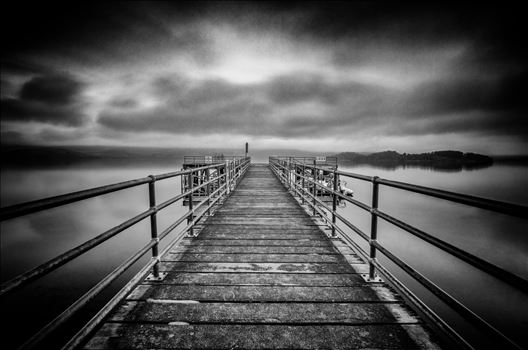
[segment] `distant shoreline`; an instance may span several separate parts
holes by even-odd
[[[399,153],[395,151],[387,151],[368,154],[363,154],[351,152],[347,152],[336,154],[339,162],[345,164],[363,164],[376,165],[386,167],[410,166],[411,167],[428,167],[438,169],[477,169],[491,166],[494,162],[493,158],[485,155],[473,153],[467,153],[449,150],[450,151],[438,151],[426,153],[413,154],[409,153]]]
[[[235,155],[243,155],[243,149],[152,148],[101,146],[65,146],[59,147],[49,146],[43,147],[19,145],[3,145],[0,149],[2,167],[54,167],[96,164],[100,163],[130,166],[150,164],[180,164],[185,155],[210,155],[214,154]],[[340,165],[371,165],[390,168],[399,167],[428,167],[440,169],[474,169],[486,167],[496,164],[528,165],[528,155],[516,155],[490,156],[473,153],[465,153],[458,151],[442,151],[414,154],[389,151],[370,153],[343,152],[336,154],[330,154],[326,152],[312,152],[296,150],[278,150],[250,149],[250,155],[257,159],[263,159],[272,154],[302,156],[310,156],[324,154],[336,156]]]

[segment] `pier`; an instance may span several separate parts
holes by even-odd
[[[213,216],[209,217],[197,237],[187,238],[161,258],[160,270],[168,275],[160,282],[143,282],[131,292],[109,317],[101,328],[86,345],[84,349],[197,348],[203,349],[308,348],[315,349],[359,347],[364,348],[435,348],[422,326],[422,322],[403,304],[401,298],[383,283],[372,285],[364,281],[358,273],[365,270],[365,264],[353,251],[337,239],[330,239],[294,199],[266,165],[252,165],[238,186]]]
[[[74,304],[26,342],[22,348],[35,348],[140,258],[150,252],[153,258],[62,348],[67,349],[306,349],[417,349],[472,348],[462,337],[418,299],[378,261],[377,254],[383,254],[477,327],[491,333],[496,344],[509,348],[521,348],[487,322],[458,302],[376,241],[378,217],[397,226],[519,289],[526,291],[528,282],[520,277],[437,239],[378,210],[378,186],[388,186],[524,218],[528,217],[526,207],[468,196],[340,171],[325,160],[302,160],[291,157],[270,157],[269,164],[252,164],[247,156],[228,159],[189,159],[187,167],[180,171],[148,177],[1,209],[0,219],[5,220],[136,186],[147,185],[149,190],[148,209],[91,240],[2,285],[1,295],[11,293],[59,267],[144,219],[150,220],[151,240]],[[339,192],[340,177],[349,177],[373,183],[371,204],[362,203]],[[337,212],[338,201],[346,201],[371,213],[371,232],[364,233]],[[158,212],[179,201],[188,208],[188,212],[164,230],[158,230],[156,216]],[[182,192],[161,204],[156,201],[155,186],[158,181],[177,177],[182,179]],[[342,230],[343,224],[369,243],[370,251],[364,251]],[[174,230],[179,230],[174,239],[161,252],[158,244]]]

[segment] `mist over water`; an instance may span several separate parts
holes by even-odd
[[[137,187],[4,222],[1,226],[1,278],[3,282],[40,264],[148,209],[148,190],[146,184]],[[528,240],[524,221],[507,216],[381,186],[380,191],[380,210],[452,244],[528,279]],[[528,324],[528,302],[525,296],[380,219],[379,224],[379,241],[434,282],[522,343],[522,328]],[[15,297],[6,298],[1,309],[15,321],[7,331],[26,337],[70,304],[131,255],[146,244],[150,238],[149,220],[144,220],[40,281],[30,285]],[[1,207],[23,202],[181,169],[181,164],[173,165],[112,166],[91,164],[49,169],[1,169]],[[528,167],[499,165],[476,170],[446,171],[428,168],[385,168],[365,166],[339,166],[341,170],[505,201],[528,205],[528,193],[522,189],[528,188]],[[456,324],[464,324],[432,296],[381,256],[381,261],[423,299],[434,306],[439,313]],[[370,233],[370,214],[349,204],[340,212],[364,232]],[[158,204],[180,193],[181,184],[179,178],[156,182]],[[186,208],[178,202],[158,214],[158,232],[162,230],[186,212]],[[363,181],[343,178],[355,193],[354,198],[370,205],[372,184]],[[140,261],[88,309],[93,312],[147,261],[148,256]],[[16,324],[31,318],[33,323],[21,330]],[[259,154],[252,162],[267,162],[267,158]],[[366,249],[366,244],[357,237],[357,242]],[[31,300],[19,307],[21,300]],[[475,293],[479,290],[485,290],[490,293]],[[9,305],[17,305],[16,311]]]

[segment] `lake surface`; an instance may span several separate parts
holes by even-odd
[[[436,237],[497,265],[528,280],[528,248],[527,221],[513,217],[404,191],[380,185],[379,200],[380,210]],[[528,342],[525,332],[528,326],[528,296],[518,291],[400,229],[378,218],[378,242],[465,305],[506,334],[526,346]],[[528,167],[496,165],[488,168],[450,172],[424,168],[405,168],[387,169],[368,166],[347,167],[341,166],[341,170],[399,181],[524,205],[528,205]],[[416,294],[438,313],[455,326],[458,331],[475,340],[479,347],[486,347],[486,340],[468,324],[453,313],[440,301],[378,252],[378,259]],[[365,233],[370,234],[370,214],[349,203],[345,208],[340,209],[341,214]],[[345,179],[353,190],[355,199],[370,205],[372,196],[372,184],[361,180]],[[367,251],[368,245],[354,232],[347,230],[357,243]]]
[[[1,223],[1,278],[3,282],[65,251],[134,216],[148,208],[148,194],[147,185],[133,188]],[[380,209],[418,228],[528,279],[528,242],[526,222],[507,216],[381,186],[380,191]],[[521,343],[528,345],[523,331],[528,325],[528,301],[526,295],[516,291],[401,230],[379,220],[379,241],[434,282]],[[149,220],[144,220],[87,254],[3,301],[2,310],[4,318],[13,320],[3,333],[25,337],[70,304],[128,257],[148,242],[150,238]],[[123,167],[97,166],[92,165],[54,169],[1,169],[1,207],[22,202],[156,174],[179,170],[182,166],[178,164],[171,167],[155,166]],[[402,168],[390,169],[367,166],[341,166],[342,170],[489,198],[528,205],[528,167],[495,165],[484,169],[449,172],[423,168]],[[463,332],[471,336],[474,332],[431,295],[381,256],[380,261],[385,264],[416,293]],[[113,293],[147,261],[148,255],[98,299],[75,321],[80,325]],[[370,233],[370,215],[349,203],[339,211],[364,232]],[[180,193],[180,178],[157,182],[157,199],[158,203]],[[187,211],[179,202],[157,215],[159,232]],[[371,204],[371,183],[350,179],[347,186],[355,190],[355,199]],[[15,345],[16,341],[8,340],[7,347]],[[357,242],[365,248],[366,244],[357,237]]]

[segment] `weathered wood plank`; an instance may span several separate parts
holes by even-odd
[[[233,233],[270,233],[281,234],[286,236],[290,234],[299,234],[306,233],[315,234],[321,237],[321,232],[318,227],[314,226],[297,228],[289,228],[287,229],[281,228],[250,225],[236,225],[232,226],[222,225],[213,225],[208,222],[201,233],[218,233],[218,234],[226,232]]]
[[[208,224],[216,225],[220,224],[239,225],[247,225],[270,226],[278,226],[282,228],[298,227],[315,226],[314,222],[309,218],[303,217],[298,217],[294,220],[291,219],[293,218],[283,217],[272,218],[268,217],[255,217],[233,216],[214,216],[209,218]]]
[[[311,220],[305,213],[293,212],[281,212],[279,208],[276,212],[268,211],[260,213],[254,213],[245,211],[246,208],[237,209],[230,212],[216,212],[213,217],[216,219],[238,219],[236,220],[252,218],[257,219],[276,219],[274,220],[283,219],[299,218]]]
[[[394,303],[318,303],[314,304],[304,303],[174,303],[169,300],[149,300],[145,301],[126,301],[110,317],[111,321],[144,322],[156,322],[165,323],[176,322],[199,323],[249,323],[256,324],[260,323],[269,324],[292,323],[299,324],[322,323],[326,324],[399,323],[416,323],[420,322],[415,316],[400,304]]]
[[[322,262],[327,263],[344,263],[345,261],[342,256],[334,254],[327,255],[323,254],[216,254],[212,253],[208,254],[186,253],[170,253],[163,257],[163,261],[168,262],[172,261],[189,262],[237,262],[280,263],[318,263]]]
[[[172,248],[171,252],[175,253],[179,252],[200,253],[228,253],[251,254],[299,254],[322,253],[334,253],[339,254],[333,246],[252,246],[244,245],[246,246],[206,245],[201,245],[195,246],[187,245],[183,245]]]
[[[214,325],[158,324],[112,323],[106,325],[97,336],[86,345],[84,349],[217,349],[321,349],[423,349],[423,344],[417,344],[409,335],[406,329],[421,327],[420,325],[409,325],[404,328],[399,325],[288,325]],[[430,346],[432,350],[438,347]]]
[[[130,293],[126,300],[143,300],[150,299],[173,300],[213,301],[262,302],[385,302],[394,302],[401,301],[401,298],[386,287],[364,285],[360,286],[340,287],[296,286],[211,286],[207,287],[192,285],[140,285]]]
[[[198,240],[203,239],[229,239],[231,240],[238,239],[292,239],[292,235],[296,239],[310,239],[321,238],[320,233],[298,232],[291,233],[291,232],[286,233],[278,232],[254,232],[250,231],[241,233],[229,233],[231,232],[214,233],[209,230],[205,232],[202,231],[196,239]]]
[[[190,242],[186,241],[182,241],[182,245],[201,246],[205,245],[226,246],[299,246],[312,247],[331,246],[331,243],[329,241],[322,239],[298,239],[276,240],[253,240],[245,239],[229,240],[221,239],[223,240],[213,239],[202,239],[200,240],[194,240]]]
[[[160,267],[160,271],[185,271],[208,272],[256,272],[279,273],[295,272],[296,273],[353,273],[354,271],[350,265],[341,264],[311,263],[218,263],[196,262],[161,262]]]
[[[247,273],[240,272],[236,273],[196,272],[169,272],[163,281],[163,284],[186,284],[209,285],[253,285],[258,286],[262,285],[275,286],[352,286],[363,285],[364,281],[359,275],[354,273],[346,274],[316,274],[280,273]],[[159,284],[157,281],[153,284]]]

